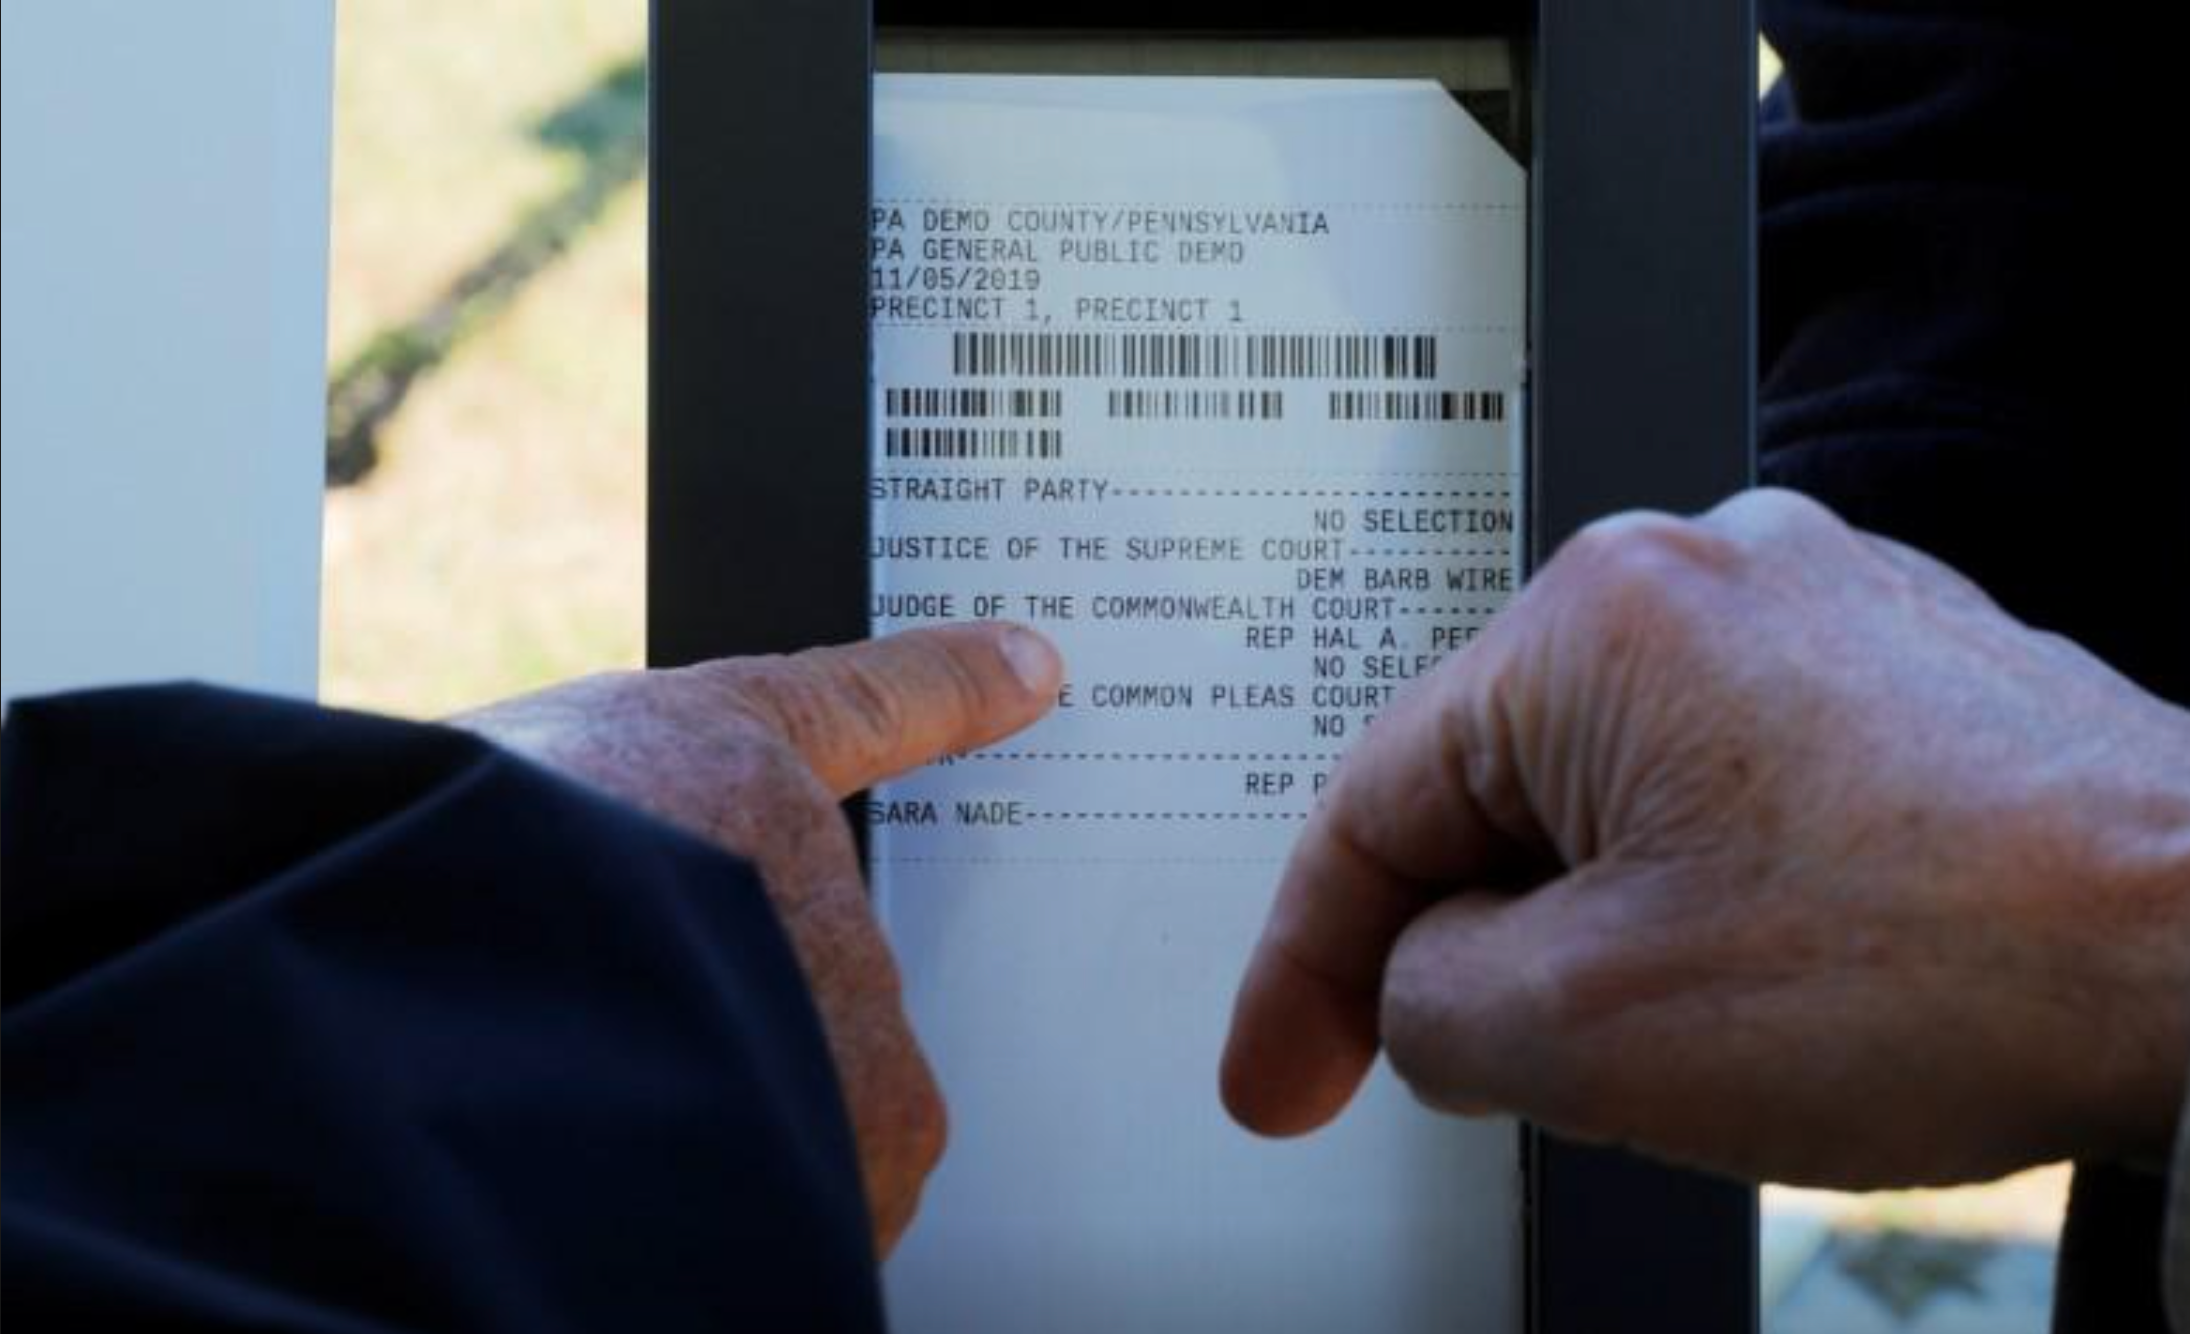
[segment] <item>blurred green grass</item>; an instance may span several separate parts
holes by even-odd
[[[637,664],[642,656],[645,241],[643,174],[617,183],[570,239],[463,329],[378,432],[378,462],[359,484],[329,493],[323,626],[323,693],[329,702],[430,717],[586,671]],[[329,320],[330,366],[349,367],[369,348],[404,347],[405,331],[487,257],[524,245],[526,220],[581,186],[599,147],[628,138],[644,111],[636,74],[645,45],[645,0],[348,0],[338,8],[334,209]]]

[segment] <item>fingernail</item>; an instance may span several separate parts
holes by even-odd
[[[1045,697],[1055,693],[1062,673],[1062,661],[1055,648],[1044,638],[1035,632],[1013,625],[1004,631],[999,643],[999,651],[1029,693]]]

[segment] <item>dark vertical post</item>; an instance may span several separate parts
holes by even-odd
[[[869,341],[867,311],[871,16],[867,0],[654,0],[651,44],[651,125],[648,659],[667,666],[721,654],[776,651],[865,635]]]
[[[1539,564],[1575,529],[1599,516],[1635,506],[1693,512],[1748,484],[1753,476],[1756,33],[1752,0],[1540,0],[1534,193],[1532,553]],[[1583,1147],[1534,1131],[1528,1139],[1530,1198],[1529,1294],[1535,1334],[1749,1334],[1757,1325],[1755,1192],[1738,1184],[1665,1168],[1613,1149]]]
[[[866,632],[869,341],[866,294],[871,109],[871,0],[655,0],[650,84],[652,143],[648,656],[658,665],[856,637]],[[1531,526],[1536,561],[1590,518],[1633,506],[1694,510],[1747,483],[1752,468],[1754,0],[1538,0],[1534,187]],[[1746,1189],[1529,1133],[1531,1328],[1539,1334],[1746,1334],[1756,1326],[1754,1194]],[[1033,17],[1015,6],[966,4],[992,23]],[[1274,27],[1273,11],[1240,9],[1239,20]]]

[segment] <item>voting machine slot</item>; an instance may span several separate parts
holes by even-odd
[[[1381,1071],[1338,1127],[1282,1150],[1229,1125],[1202,1080],[1169,1076],[1219,1049],[1232,988],[1286,852],[1342,753],[1411,680],[1472,640],[1518,588],[1524,561],[1529,200],[1513,44],[1491,37],[1295,38],[885,30],[878,39],[868,308],[872,343],[871,614],[877,632],[967,617],[1009,617],[1040,628],[1064,650],[1068,680],[1057,711],[1021,736],[883,786],[866,805],[870,875],[904,973],[911,1016],[953,1102],[963,1145],[930,1184],[922,1227],[887,1270],[896,1317],[909,1328],[1329,1329],[1369,1310],[1389,1329],[1431,1328],[1460,1308],[1485,1329],[1513,1328],[1523,1313],[1522,1136],[1512,1123],[1467,1124],[1429,1114]]]
[[[1747,479],[1752,415],[1750,248],[1754,31],[1749,0],[1384,4],[912,0],[782,5],[654,0],[649,646],[661,664],[984,615],[1035,623],[1067,651],[1070,694],[1035,730],[883,788],[858,816],[917,1026],[953,1105],[953,1146],[885,1280],[899,1329],[1331,1329],[1737,1334],[1754,1322],[1752,1194],[1506,1123],[1455,1124],[1426,1115],[1382,1075],[1331,1132],[1292,1144],[1255,1142],[1224,1120],[1212,1087],[1226,1004],[1288,842],[1336,759],[1404,683],[1464,646],[1566,533],[1615,508],[1702,506]]]
[[[1524,37],[1483,34],[1367,35],[1352,33],[1254,36],[1211,33],[1015,30],[973,30],[931,27],[890,27],[878,31],[875,58],[877,73],[1178,76],[1261,78],[1428,78],[1439,82],[1520,161],[1528,157],[1530,47]]]

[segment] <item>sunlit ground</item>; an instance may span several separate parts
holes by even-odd
[[[327,514],[324,691],[331,702],[433,716],[580,672],[638,664],[642,655],[645,237],[643,180],[616,190],[570,250],[525,281],[506,308],[466,332],[443,363],[418,379],[378,436],[379,462],[360,483],[331,493]],[[347,0],[340,6],[330,361],[340,371],[385,331],[401,329],[443,301],[450,285],[506,244],[527,213],[568,193],[589,169],[585,147],[544,131],[644,52],[645,0]],[[608,109],[641,130],[643,101],[627,97]]]
[[[330,702],[431,717],[581,672],[636,665],[642,656],[645,236],[643,181],[602,172],[643,115],[629,71],[644,49],[644,0],[347,0],[340,7],[331,332],[332,369],[354,371],[368,347],[412,347],[440,313],[460,316],[444,356],[411,380],[376,435],[377,462],[328,500],[323,689]],[[1778,1190],[1767,1192],[1766,1294],[1780,1302],[1771,1334],[1970,1328],[2000,1334],[2043,1327],[1982,1303],[1990,1291],[2013,1286],[2022,1313],[2059,1219],[2066,1174],[2056,1168],[1986,1189],[1852,1197]],[[451,287],[484,268],[508,278],[506,298],[468,299]],[[567,251],[536,246],[542,216],[570,231]]]

